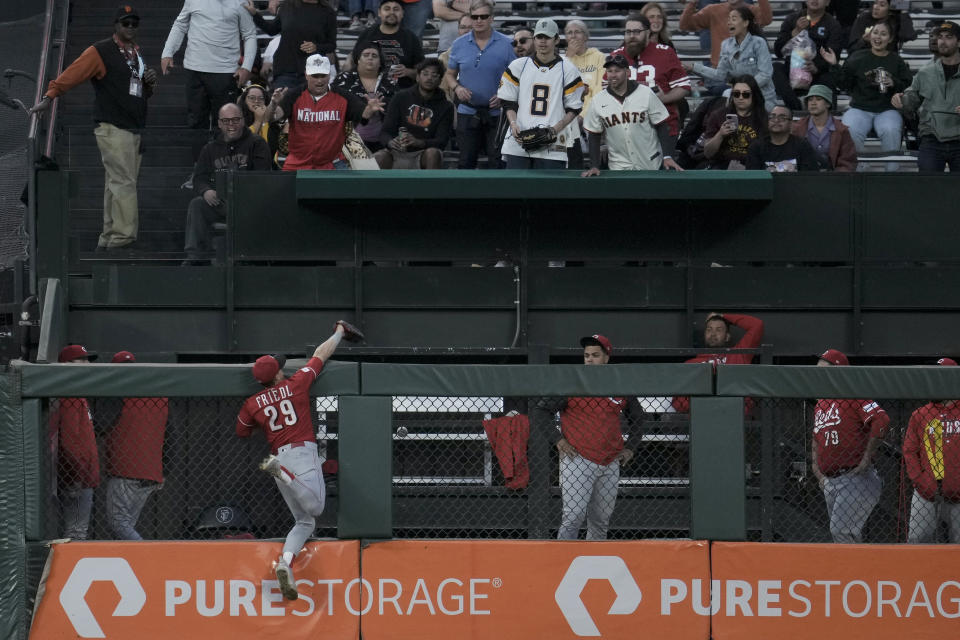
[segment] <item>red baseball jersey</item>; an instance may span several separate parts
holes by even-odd
[[[262,428],[274,454],[280,446],[297,442],[315,442],[314,438],[309,390],[323,368],[323,361],[319,358],[313,357],[304,366],[288,378],[253,395],[246,400],[238,416],[236,426],[236,434],[241,437],[250,436],[258,428]]]
[[[52,410],[50,421],[50,435],[52,448],[57,451],[58,482],[63,486],[78,485],[85,488],[94,488],[99,485],[100,477],[99,458],[90,409],[87,400],[83,398],[59,398]]]
[[[725,313],[721,316],[732,325],[745,330],[744,336],[731,348],[738,349],[754,349],[760,346],[763,338],[764,324],[762,320],[752,316],[740,314]],[[700,354],[684,362],[688,363],[710,362],[715,366],[719,364],[750,364],[754,359],[754,354]],[[677,413],[689,413],[689,398],[678,396],[673,399],[672,404]],[[749,412],[753,405],[753,398],[745,398],[745,412]]]
[[[943,495],[948,501],[960,502],[960,404],[953,402],[947,403],[931,402],[913,412],[904,438],[903,449],[904,460],[907,472],[917,492],[928,500],[933,500],[936,495],[940,481]]]
[[[306,89],[292,104],[289,113],[288,153],[283,169],[292,171],[302,169],[332,169],[334,161],[342,157],[342,147],[346,138],[345,128],[346,122],[358,122],[365,107],[360,101],[352,102],[342,95],[331,90],[316,100]]]
[[[581,456],[595,463],[605,465],[610,464],[624,448],[623,432],[621,426],[621,417],[627,405],[626,397],[573,397],[568,400],[565,407],[561,412],[561,431],[564,439],[577,450]]]
[[[106,471],[110,476],[148,480],[158,482],[163,482],[162,454],[165,432],[169,411],[167,398],[125,398],[118,421],[106,438],[107,463]]]
[[[633,59],[626,51],[625,47],[615,50],[612,55],[623,55],[630,64],[630,79],[647,86],[652,89],[657,85],[664,94],[675,88],[681,87],[689,90],[691,86],[690,80],[686,71],[683,67],[675,50],[670,46],[650,42],[637,59]],[[665,105],[669,113],[668,121],[670,136],[677,136],[679,132],[679,115],[677,103]],[[606,74],[602,85],[606,87]]]
[[[857,466],[860,462],[871,437],[881,438],[885,436],[890,420],[885,411],[873,400],[857,399],[819,399],[815,408],[813,438],[819,468],[824,475],[833,476],[847,471]]]

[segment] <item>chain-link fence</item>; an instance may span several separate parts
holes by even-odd
[[[759,400],[747,425],[746,453],[749,497],[761,504],[760,537],[766,540],[798,542],[854,542],[883,543],[960,541],[960,482],[950,479],[960,466],[950,440],[960,440],[960,410],[949,403],[888,399],[770,399]]]
[[[670,398],[602,397],[561,398],[539,397],[395,397],[393,410],[394,535],[398,537],[544,538],[602,538],[674,537],[689,536],[688,465],[689,422],[686,415],[674,413]]]
[[[261,433],[249,438],[236,437],[235,424],[243,398],[210,398],[62,398],[49,401],[46,423],[49,427],[49,483],[48,522],[55,523],[47,535],[83,539],[166,539],[266,538],[284,537],[294,521],[272,478],[258,469],[258,464],[270,451]],[[314,424],[319,430],[322,457],[336,459],[335,398],[317,398]],[[318,521],[317,536],[331,536],[336,534],[336,465],[328,461],[324,467],[327,484],[327,507]],[[331,429],[333,440],[323,440]]]

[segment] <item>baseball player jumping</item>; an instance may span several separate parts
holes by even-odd
[[[263,429],[272,453],[259,465],[262,470],[272,475],[295,520],[294,526],[287,535],[281,556],[276,563],[275,570],[283,596],[290,600],[297,600],[298,594],[291,566],[296,555],[314,532],[317,519],[324,509],[325,487],[313,428],[309,389],[343,338],[355,342],[363,340],[363,334],[348,322],[341,320],[336,323],[333,335],[317,347],[311,359],[291,377],[285,378],[282,370],[286,358],[276,355],[265,355],[258,358],[252,368],[252,374],[265,388],[246,400],[237,418],[236,435],[247,438],[259,428]]]
[[[586,177],[600,174],[601,136],[606,133],[610,169],[615,170],[658,170],[662,167],[682,171],[671,157],[675,141],[669,131],[669,111],[650,88],[629,79],[629,63],[623,55],[615,54],[607,57],[605,64],[608,86],[593,98],[584,118],[584,129],[588,132],[591,168],[580,175]]]

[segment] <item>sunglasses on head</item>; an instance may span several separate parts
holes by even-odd
[[[529,37],[520,37],[512,41],[512,44],[514,47],[525,44],[532,38]]]
[[[753,92],[749,90],[743,91],[736,90],[731,92],[732,97],[737,98],[751,98]]]
[[[121,26],[128,28],[137,28],[139,25],[139,20],[133,19],[125,19],[120,21]]]

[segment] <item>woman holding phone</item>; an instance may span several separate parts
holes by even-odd
[[[731,78],[732,88],[727,109],[715,111],[709,115],[705,124],[705,135],[707,140],[704,146],[704,154],[710,161],[709,169],[743,169],[750,143],[766,134],[767,113],[764,106],[764,97],[754,77],[750,75],[741,75]]]

